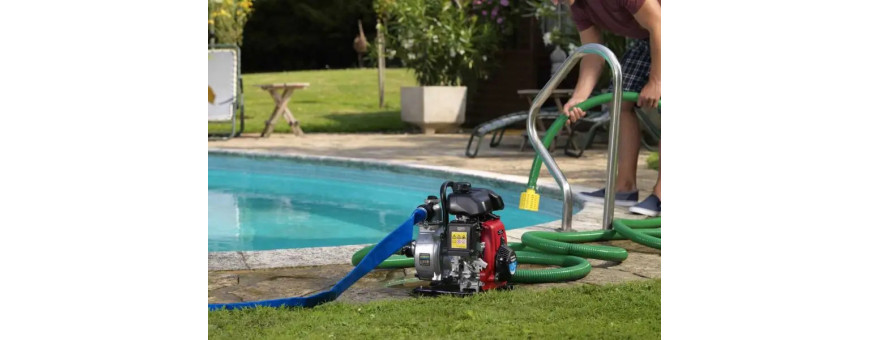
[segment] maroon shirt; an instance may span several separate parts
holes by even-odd
[[[578,29],[582,31],[592,26],[612,32],[618,35],[631,38],[642,39],[649,37],[649,32],[638,23],[633,15],[639,11],[645,0],[576,0],[571,7],[573,19]],[[657,1],[661,4],[661,0]]]

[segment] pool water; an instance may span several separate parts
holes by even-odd
[[[449,179],[396,173],[388,171],[308,164],[288,159],[256,158],[209,154],[208,185],[209,218],[208,223],[208,251],[240,251],[332,246],[376,243],[406,220],[415,208],[430,195],[437,195],[441,184]],[[519,228],[561,219],[561,201],[542,197],[539,212],[530,212],[517,209],[520,190],[493,190],[502,196],[506,209],[494,213],[500,216],[507,229]],[[472,182],[472,187],[487,187],[476,183]]]

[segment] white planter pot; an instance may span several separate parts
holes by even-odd
[[[402,121],[419,126],[425,134],[432,134],[438,132],[453,132],[465,121],[465,115],[467,88],[463,86],[425,86],[423,87],[401,87],[401,117]]]

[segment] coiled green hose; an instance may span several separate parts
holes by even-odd
[[[527,232],[523,234],[522,239],[523,244],[552,254],[571,255],[610,261],[620,262],[626,259],[628,255],[626,250],[618,247],[599,245],[588,245],[579,243],[586,242],[604,241],[618,239],[626,239],[626,236],[621,235],[615,231],[611,230],[601,231],[565,232],[553,232],[537,231]],[[647,236],[645,233],[660,234],[660,229],[643,229],[640,231],[630,231]]]
[[[559,266],[562,268],[554,268],[531,270],[533,269],[517,269],[515,273],[511,276],[510,282],[517,283],[528,283],[555,282],[576,280],[585,277],[591,271],[592,267],[588,261],[582,258],[574,256],[557,255],[526,251],[516,251],[518,262],[528,264],[553,265]]]
[[[591,265],[583,257],[593,258],[611,261],[622,261],[627,257],[627,253],[624,249],[610,246],[574,244],[566,242],[590,242],[628,239],[621,232],[614,230],[599,230],[595,231],[567,232],[562,233],[537,231],[525,233],[522,238],[522,243],[509,243],[510,247],[516,251],[518,263],[525,264],[555,265],[563,268],[533,269],[518,269],[509,282],[518,283],[531,283],[554,282],[576,280],[585,277],[591,270]],[[629,221],[627,225],[623,224],[630,232],[652,238],[660,237],[660,219],[648,220],[616,220],[620,221]],[[407,268],[414,267],[414,259],[401,255],[394,255],[380,264],[377,268],[384,269]],[[352,257],[352,264],[357,265],[373,246],[367,246],[356,252]]]
[[[642,232],[651,229],[638,229],[661,225],[661,218],[653,218],[655,219],[641,220],[628,220],[622,219],[618,220],[614,220],[612,224],[615,231],[625,236],[634,242],[656,249],[661,249],[661,239]],[[636,230],[632,228],[639,228]]]
[[[414,260],[412,257],[408,257],[401,255],[391,255],[388,259],[384,261],[379,265],[375,268],[382,269],[388,269],[405,268],[414,267]],[[374,246],[375,245],[370,245],[363,248],[356,252],[352,256],[352,264],[355,266],[365,257]]]

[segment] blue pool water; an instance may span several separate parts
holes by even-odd
[[[307,164],[287,159],[255,158],[208,154],[208,202],[209,206],[208,235],[208,251],[238,251],[331,246],[376,243],[404,221],[428,195],[437,195],[442,182],[449,179],[395,173],[390,171]],[[561,201],[542,197],[539,212],[530,212],[517,209],[521,187],[514,190],[498,189],[473,182],[472,187],[487,187],[502,195],[506,208],[497,212],[508,230],[561,219]]]

